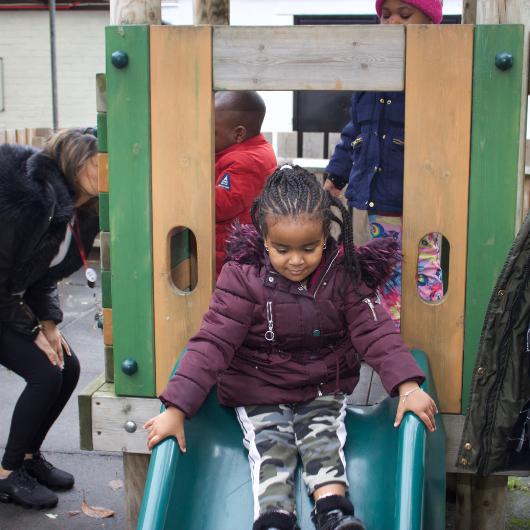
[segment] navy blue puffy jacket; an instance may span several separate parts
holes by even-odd
[[[336,186],[341,187],[348,183],[346,195],[350,206],[360,209],[367,209],[375,213],[401,213],[403,200],[404,140],[404,92],[356,92],[352,97],[351,120],[342,131],[341,138],[325,171],[338,178],[332,179]]]

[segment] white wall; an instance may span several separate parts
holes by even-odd
[[[3,60],[4,111],[0,111],[0,128],[52,127],[52,109],[50,57],[49,17],[47,11],[27,11],[3,11],[0,18],[0,56]],[[60,127],[96,125],[95,93],[95,74],[105,70],[104,28],[110,18],[107,11],[58,11],[56,18],[56,36],[59,114]]]

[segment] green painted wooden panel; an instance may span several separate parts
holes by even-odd
[[[99,218],[100,230],[107,232],[109,231],[109,193],[105,192],[101,192],[99,195]]]
[[[107,114],[99,112],[97,114],[97,123],[98,145],[98,151],[101,153],[108,153],[107,136]]]
[[[107,126],[108,143],[111,147],[109,154],[110,233],[111,237],[112,272],[113,336],[115,388],[118,395],[155,396],[153,307],[151,172],[150,133],[150,76],[149,53],[149,26],[112,26],[106,28]],[[126,52],[129,64],[122,68],[113,66],[111,56],[116,51]],[[132,375],[127,375],[121,371],[121,363],[127,359],[135,359],[139,369]]]
[[[112,308],[111,283],[111,271],[107,270],[101,270],[101,280],[102,302],[102,308]]]
[[[114,367],[113,350],[112,346],[104,346],[105,368],[105,382],[110,383],[114,383]]]
[[[483,323],[488,303],[497,277],[500,272],[515,234],[521,100],[523,57],[523,25],[483,25],[475,28],[473,88],[472,133],[468,235],[468,247],[462,409],[463,413],[467,409],[472,376]],[[507,52],[513,55],[513,67],[503,72],[495,66],[495,57],[498,52]]]

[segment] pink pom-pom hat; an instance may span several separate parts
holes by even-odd
[[[424,13],[431,19],[434,24],[439,24],[442,20],[442,12],[443,0],[401,0],[405,3],[417,8]],[[385,0],[376,0],[376,11],[378,16],[381,17],[382,11],[382,7]]]

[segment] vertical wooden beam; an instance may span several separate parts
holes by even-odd
[[[161,0],[110,0],[110,25],[128,25],[132,24],[136,25],[145,24],[161,24]]]
[[[406,63],[406,104],[405,135],[408,148],[405,152],[403,239],[403,283],[401,328],[404,339],[410,346],[424,350],[428,355],[440,401],[441,411],[459,413],[461,402],[461,379],[463,354],[468,192],[473,46],[473,27],[465,25],[438,26],[407,26]],[[418,247],[422,237],[431,232],[441,232],[451,243],[449,289],[441,303],[429,304],[420,299],[417,290],[417,269]]]
[[[150,102],[149,61],[149,26],[111,26],[106,28],[107,75],[109,164],[110,226],[112,269],[113,343],[115,369],[115,387],[117,395],[153,396],[155,392],[154,380],[153,281],[152,246]],[[113,64],[112,55],[116,51],[125,52],[129,62],[120,68]],[[132,373],[125,373],[121,370],[122,362],[130,358],[137,362],[138,369]]]
[[[463,7],[462,24],[475,24],[476,20],[477,0],[463,0]]]
[[[150,454],[142,454],[123,452],[123,458],[126,510],[126,514],[128,526],[128,530],[135,530],[137,527],[138,514],[139,515],[150,458]]]
[[[524,24],[524,38],[522,63],[523,67],[521,84],[522,88],[520,120],[518,183],[518,191],[515,224],[515,231],[519,229],[522,221],[523,201],[523,189],[525,165],[525,150],[527,123],[527,113],[529,86],[529,74],[530,22],[530,0],[477,0],[477,24]]]
[[[482,477],[469,474],[456,474],[456,485],[457,502],[456,521],[456,530],[468,530],[472,529],[489,530],[500,530],[505,528],[506,493],[507,476],[494,475],[487,477]]]
[[[523,65],[523,27],[519,25],[480,25],[475,28],[473,91],[472,133],[470,181],[465,329],[462,413],[466,412],[474,367],[487,306],[494,286],[503,266],[515,232],[518,186],[519,142],[519,124],[521,108],[521,84]],[[507,52],[513,56],[513,67],[503,71],[495,66],[495,57],[498,52]]]
[[[210,27],[184,27],[158,26],[151,29],[151,96],[152,177],[153,216],[153,252],[156,368],[156,387],[159,392],[165,385],[177,358],[191,336],[198,330],[202,317],[208,306],[214,283],[215,262],[214,243],[214,148],[212,74],[212,31]],[[179,291],[171,282],[170,245],[170,234],[177,227],[187,227],[194,233],[197,242],[198,284],[192,292]]]
[[[193,0],[194,25],[201,25],[207,24],[211,25],[229,25],[230,23],[229,19],[230,15],[230,0]]]

